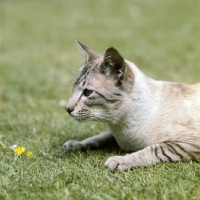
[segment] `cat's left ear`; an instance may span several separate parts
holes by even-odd
[[[84,45],[78,41],[76,39],[77,46],[84,60],[84,63],[91,61],[93,59],[99,55],[95,52],[89,49]]]
[[[105,51],[104,58],[104,60],[101,66],[101,72],[105,74],[106,75],[111,76],[118,77],[119,80],[123,80],[124,79],[125,67],[125,62],[123,58],[115,48],[111,47]]]

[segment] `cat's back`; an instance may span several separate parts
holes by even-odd
[[[180,132],[184,133],[191,134],[199,130],[200,124],[200,83],[192,85],[183,84],[181,83],[165,82],[159,81],[158,86],[159,84],[159,88],[155,94],[155,98],[156,98],[155,102],[156,106],[154,107],[154,111],[151,116],[152,118],[151,125],[155,132],[161,132],[163,131],[173,134],[175,132]]]
[[[161,104],[167,105],[173,109],[180,109],[181,107],[184,109],[194,108],[197,110],[196,111],[200,112],[200,83],[195,84],[191,85],[186,84],[182,83],[166,82],[162,82],[161,87],[160,85],[160,90],[158,90],[159,102]]]
[[[191,96],[194,100],[194,98],[199,96],[200,94],[200,83],[195,84],[191,85],[182,83],[170,82],[162,82],[161,87],[161,92],[162,92],[168,95],[168,98],[177,98],[184,99],[191,98]]]

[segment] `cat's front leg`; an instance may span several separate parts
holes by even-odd
[[[182,160],[195,160],[199,158],[200,158],[200,146],[196,144],[185,143],[179,142],[166,142],[164,143],[157,144],[149,146],[148,146],[142,150],[123,156],[115,156],[108,158],[106,162],[105,161],[105,166],[111,169],[111,170],[116,169],[123,171],[129,170],[129,169],[137,167],[145,167],[151,165],[153,165],[160,162],[174,162]]]
[[[149,146],[143,149],[133,153],[125,155],[126,156],[115,156],[108,158],[106,162],[105,161],[105,166],[111,169],[112,170],[116,169],[120,171],[126,171],[133,168],[138,167],[143,167],[154,164],[155,164],[161,161],[160,160],[156,154],[155,151],[159,146],[159,148],[160,150],[160,145],[157,145],[158,146],[157,148],[156,145],[155,145]],[[167,159],[166,160],[167,162]]]
[[[110,131],[108,131],[103,133],[102,133],[98,135],[93,136],[85,139],[81,141],[70,140],[66,142],[63,144],[63,148],[66,150],[79,150],[96,149],[101,148],[101,147],[109,145],[109,143],[112,144],[116,143],[116,142]]]

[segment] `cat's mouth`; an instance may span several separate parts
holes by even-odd
[[[90,121],[90,118],[89,118],[85,116],[79,115],[75,113],[74,114],[73,112],[69,114],[78,121],[81,122],[85,122]]]

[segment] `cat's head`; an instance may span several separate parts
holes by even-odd
[[[66,109],[69,114],[79,121],[87,121],[91,120],[114,123],[117,123],[120,118],[123,114],[125,108],[126,98],[131,91],[134,84],[134,76],[128,65],[118,51],[112,47],[108,48],[105,52],[104,57],[90,50],[85,46],[79,42],[77,42],[80,51],[84,59],[84,65],[81,67],[80,72],[73,82],[73,93],[66,106]]]

